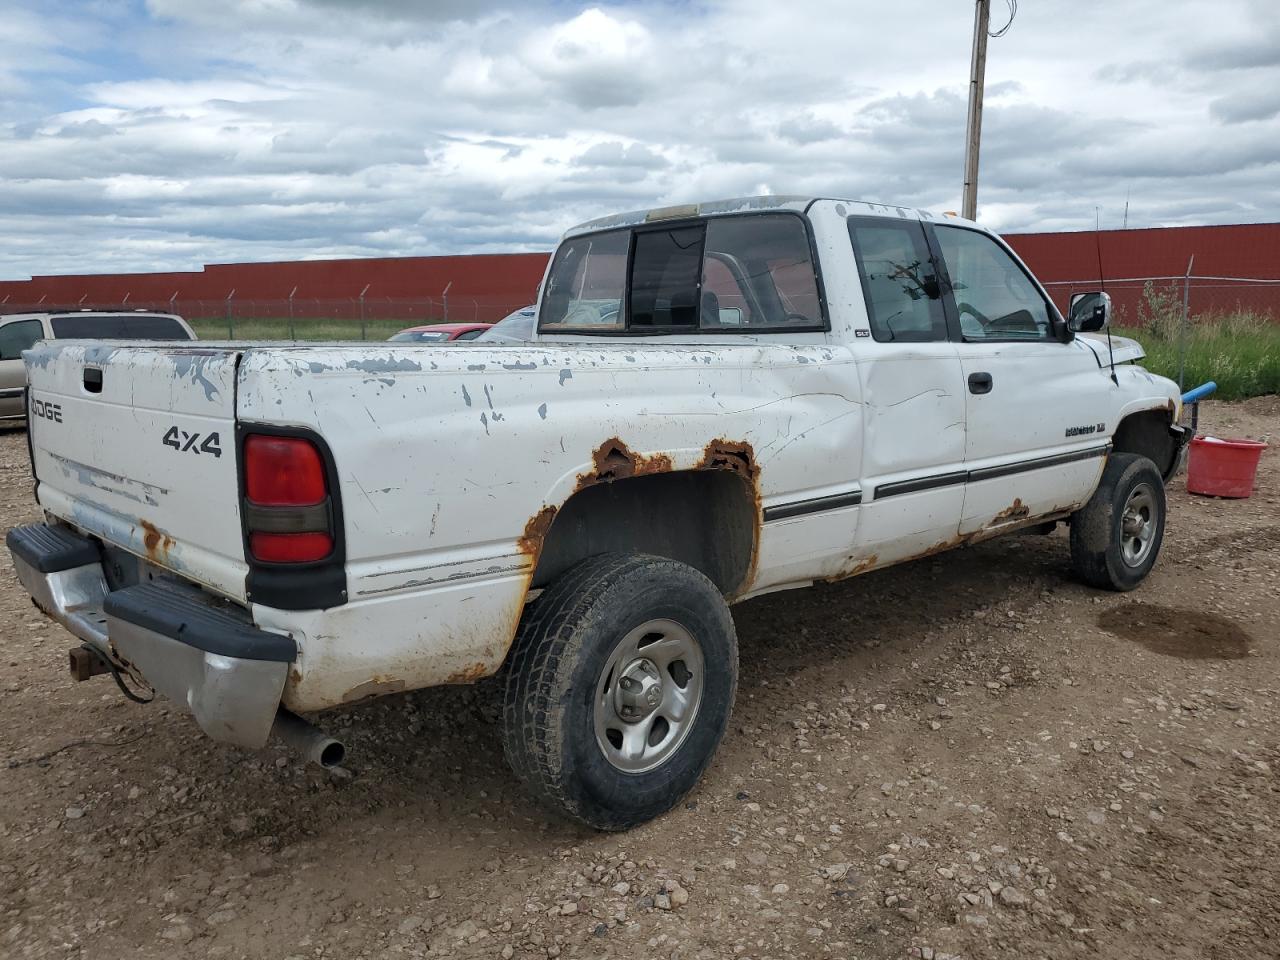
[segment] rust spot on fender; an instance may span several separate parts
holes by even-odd
[[[155,525],[144,519],[140,519],[140,524],[144,531],[143,543],[148,556],[152,561],[160,563],[167,559],[168,552],[175,542],[172,537],[158,529]]]
[[[532,558],[535,564],[540,554],[543,544],[557,513],[557,508],[553,506],[546,506],[528,520],[521,536],[517,541],[517,549],[522,553]]]
[[[965,544],[972,538],[968,535],[957,535],[957,536],[940,541],[921,552],[903,559],[906,561],[920,559],[932,556]]]
[[[759,475],[759,469],[754,457],[754,451],[750,444],[744,441],[733,441],[722,438],[718,438],[709,442],[704,449],[703,459],[696,465],[696,469],[724,469],[739,473],[754,484]]]
[[[1020,498],[1016,498],[1011,505],[995,515],[987,526],[995,526],[1023,519],[1029,516],[1029,507],[1024,504]]]
[[[760,470],[751,445],[744,441],[735,441],[724,438],[715,438],[705,445],[702,459],[694,467],[700,470],[724,470],[737,474],[747,483],[753,499],[754,527],[752,547],[747,571],[740,586],[728,599],[731,601],[748,592],[755,581],[763,529],[763,514],[762,495],[759,482]]]
[[[591,470],[578,476],[575,492],[595,484],[655,473],[670,472],[673,468],[670,456],[664,453],[656,453],[648,456],[634,452],[619,438],[610,438],[602,443],[592,454],[593,466]]]
[[[878,556],[874,554],[858,561],[848,568],[832,576],[823,578],[818,582],[829,583],[835,583],[856,576],[874,569],[879,563]]]
[[[444,684],[469,684],[474,683],[488,675],[489,671],[485,663],[478,662],[453,673],[445,679]]]

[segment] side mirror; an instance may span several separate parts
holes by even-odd
[[[1076,294],[1072,296],[1068,314],[1068,328],[1074,332],[1090,332],[1104,329],[1109,326],[1112,310],[1112,302],[1108,293],[1099,291]]]

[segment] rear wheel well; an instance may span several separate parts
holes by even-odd
[[[1112,440],[1114,451],[1141,455],[1152,461],[1166,481],[1170,478],[1177,464],[1178,444],[1170,429],[1172,425],[1172,413],[1165,410],[1148,410],[1132,414],[1124,418],[1118,426]]]
[[[734,596],[745,589],[753,567],[760,511],[750,482],[736,471],[714,469],[661,473],[594,484],[578,491],[557,511],[539,551],[531,588],[543,587],[583,558],[604,553],[638,553],[660,556],[686,563],[705,574],[725,596]]]

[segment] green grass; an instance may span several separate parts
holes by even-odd
[[[359,320],[343,320],[298,318],[293,322],[294,336],[290,336],[288,318],[234,318],[230,329],[226,320],[218,318],[189,319],[198,337],[203,340],[280,340],[326,341],[331,340],[362,340]],[[405,327],[420,325],[421,321],[386,319],[366,320],[364,340],[383,341]]]
[[[1238,400],[1260,395],[1280,393],[1280,326],[1268,316],[1250,313],[1232,313],[1223,315],[1193,317],[1189,326],[1186,341],[1184,390],[1211,380],[1217,382],[1217,399]],[[1142,364],[1152,372],[1178,380],[1180,345],[1177,327],[1173,324],[1154,324],[1141,328],[1115,328],[1114,333],[1134,338],[1141,343],[1147,355]]]

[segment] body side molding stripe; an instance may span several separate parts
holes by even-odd
[[[766,507],[763,512],[764,522],[784,519],[856,505],[862,503],[862,494],[860,488],[843,493]]]
[[[910,479],[881,485],[875,487],[875,500],[888,497],[967,482],[977,482],[1104,456],[1110,452],[1112,444],[1108,444],[1046,457],[993,466],[970,471],[962,471]]]
[[[1110,452],[1111,444],[1032,460],[996,466],[970,471],[969,482],[985,480],[1027,471],[1095,458],[1106,455]]]
[[[1104,456],[1112,450],[1109,444],[1051,456],[1005,464],[969,471],[957,471],[896,481],[875,487],[874,499],[878,500],[900,495],[964,483],[982,481]],[[766,507],[763,512],[764,521],[769,522],[858,505],[863,502],[862,490],[856,489],[843,493]]]
[[[963,471],[908,479],[880,485],[875,488],[875,499],[882,499],[887,497],[964,483],[968,478],[968,473]]]

